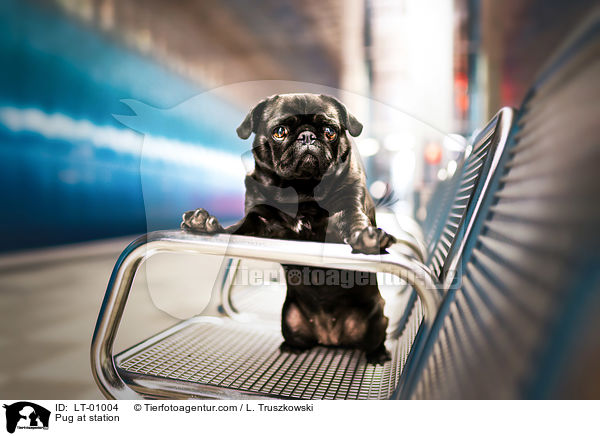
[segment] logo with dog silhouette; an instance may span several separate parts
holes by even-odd
[[[14,433],[16,429],[48,429],[50,416],[51,412],[45,408],[37,404],[30,402],[22,401],[8,405],[4,405],[6,416],[6,428],[9,433]]]

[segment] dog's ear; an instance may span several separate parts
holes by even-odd
[[[363,127],[362,123],[361,123],[350,113],[346,111],[346,126],[349,133],[354,137],[355,137],[361,134]]]
[[[354,137],[358,136],[362,132],[363,126],[351,113],[349,113],[345,105],[335,98],[327,95],[321,95],[321,97],[330,101],[336,105],[340,113],[341,119],[349,133]]]
[[[252,132],[256,132],[256,128],[264,111],[266,105],[269,99],[267,98],[260,101],[247,115],[236,131],[238,135],[241,139],[248,139]]]

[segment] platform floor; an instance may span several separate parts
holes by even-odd
[[[0,258],[0,399],[103,399],[93,380],[89,362],[90,344],[98,313],[110,274],[118,255],[131,238],[121,240],[29,253],[15,259],[15,256]],[[178,318],[157,309],[148,290],[147,272],[142,270],[136,280],[117,340],[117,349],[122,349],[174,324]],[[164,279],[173,280],[166,271]]]

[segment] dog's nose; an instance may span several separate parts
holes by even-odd
[[[303,145],[313,145],[316,139],[316,135],[311,131],[303,131],[298,135],[297,140],[298,141]]]

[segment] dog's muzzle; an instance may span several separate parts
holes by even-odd
[[[301,145],[312,145],[315,143],[316,139],[316,135],[311,131],[302,131],[298,136],[296,141]]]
[[[297,178],[313,178],[317,177],[324,171],[325,163],[322,148],[315,133],[310,130],[305,130],[298,134],[294,143],[294,162],[295,160],[294,170]]]

